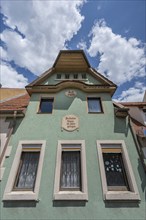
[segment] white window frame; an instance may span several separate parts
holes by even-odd
[[[140,197],[136,183],[134,175],[130,161],[126,147],[125,142],[122,140],[97,140],[97,147],[99,162],[100,171],[102,184],[103,194],[103,199],[106,200],[131,200],[140,201]],[[112,149],[113,148],[115,144],[115,148],[116,150],[116,145],[120,145],[120,147],[122,151],[122,157],[126,173],[128,181],[129,187],[130,187],[130,191],[109,191],[107,185],[106,177],[103,159],[102,150],[102,144],[112,145]]]
[[[55,178],[54,189],[54,200],[81,200],[88,201],[88,197],[87,180],[86,162],[85,145],[85,141],[83,140],[59,140],[58,143],[57,155],[56,162]],[[81,159],[81,181],[82,187],[81,191],[64,191],[60,190],[60,179],[61,165],[61,161],[63,145],[66,145],[64,144],[69,144],[80,145]]]
[[[19,142],[14,159],[11,170],[9,176],[4,193],[3,200],[3,201],[8,200],[33,200],[37,201],[38,199],[39,190],[41,178],[42,169],[43,165],[44,155],[45,151],[46,141],[42,140],[30,140],[32,141],[29,140],[25,141],[19,141]],[[14,191],[13,188],[17,173],[20,161],[22,151],[23,152],[24,147],[30,145],[31,145],[31,151],[29,152],[33,152],[33,144],[35,149],[35,145],[41,145],[40,150],[40,154],[37,172],[35,183],[34,191],[26,191],[21,190],[17,191]]]

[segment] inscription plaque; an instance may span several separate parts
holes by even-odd
[[[69,131],[73,131],[79,128],[79,120],[77,116],[73,115],[67,115],[63,117],[62,122],[62,128],[65,130]]]

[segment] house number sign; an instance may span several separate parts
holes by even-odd
[[[77,116],[73,115],[67,115],[63,117],[62,122],[62,128],[65,130],[69,131],[73,131],[79,128],[79,120]]]

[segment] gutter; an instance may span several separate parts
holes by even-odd
[[[132,124],[132,122],[129,115],[128,117],[128,121],[132,135],[137,149],[138,154],[141,160],[142,164],[144,168],[145,173],[146,171],[146,159],[143,158],[145,157],[143,157],[141,152],[141,148],[139,144],[134,130]]]
[[[11,123],[10,124],[10,129],[7,136],[7,139],[2,152],[0,158],[0,165],[1,165],[6,152],[9,141],[13,131],[14,127],[16,123],[16,121],[17,111],[14,111],[13,115],[13,119]]]

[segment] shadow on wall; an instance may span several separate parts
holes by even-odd
[[[143,192],[145,192],[145,200],[146,198],[146,178],[144,170],[140,159],[138,159],[138,170],[141,181],[141,187]]]
[[[105,208],[136,208],[137,207],[138,208],[139,207],[139,203],[137,201],[133,202],[122,201],[124,202],[117,201],[111,202],[113,201],[106,201],[105,204]]]
[[[53,201],[53,207],[82,207],[86,206],[86,201]]]
[[[9,208],[24,207],[29,207],[27,208],[32,207],[36,207],[37,203],[37,201],[4,201],[3,203],[3,207],[5,208]]]
[[[114,132],[117,133],[121,133],[125,134],[126,138],[127,137],[129,129],[129,128],[126,118],[124,118],[120,117],[122,118],[114,116]]]

